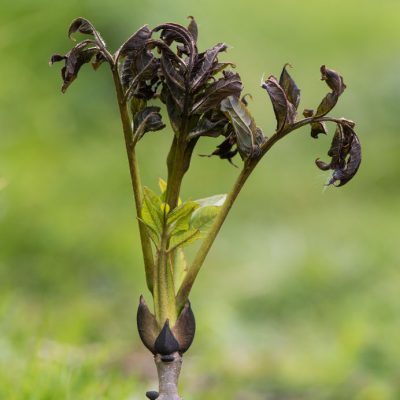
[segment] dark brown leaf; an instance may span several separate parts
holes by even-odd
[[[191,34],[195,42],[197,43],[198,37],[198,27],[194,17],[193,16],[189,16],[190,22],[187,29]]]
[[[165,124],[162,121],[162,117],[160,113],[160,107],[151,106],[143,108],[140,112],[139,110],[134,117],[134,130],[135,140],[140,140],[146,132],[153,131],[157,131],[165,128]]]
[[[239,97],[243,87],[241,81],[239,74],[228,71],[223,71],[223,77],[218,80],[210,85],[205,89],[204,93],[201,93],[196,97],[196,101],[192,109],[192,114],[201,114],[206,112],[209,110],[219,106],[222,100],[230,96]]]
[[[69,28],[68,32],[68,36],[70,39],[74,39],[70,36],[74,33],[79,31],[80,33],[94,36],[95,40],[100,47],[104,47],[106,46],[105,42],[98,31],[96,30],[91,22],[84,18],[80,17],[74,20],[73,20]]]
[[[260,147],[264,140],[262,133],[257,127],[253,118],[244,103],[234,96],[230,96],[221,101],[221,111],[225,113],[231,124],[236,135],[236,141],[239,153],[243,159],[251,158],[260,155]]]
[[[341,94],[342,94],[346,87],[341,76],[335,71],[327,68],[324,64],[321,68],[321,80],[324,80],[332,91],[325,96],[318,107],[316,112],[315,117],[320,117],[325,115],[331,111],[335,106]]]
[[[119,57],[125,57],[129,55],[133,56],[133,59],[137,54],[137,53],[145,48],[146,42],[150,39],[152,35],[152,31],[147,27],[149,26],[145,25],[137,30],[120,48],[117,53]]]
[[[217,156],[221,159],[225,159],[229,161],[233,166],[237,167],[237,165],[233,163],[232,158],[238,153],[238,149],[233,147],[236,143],[236,138],[233,132],[219,145],[218,145],[216,150],[212,153],[208,155],[199,155],[203,157],[208,157]]]
[[[262,85],[262,86],[268,93],[270,97],[273,107],[277,123],[276,133],[281,132],[283,128],[287,125],[294,123],[296,115],[296,109],[294,105],[290,103],[286,96],[284,89],[280,86],[278,82],[274,76],[270,76]]]
[[[287,71],[287,66],[290,66],[290,64],[285,64],[285,65],[280,76],[279,85],[281,86],[285,93],[288,100],[295,108],[297,110],[298,106],[300,102],[300,90],[290,75]]]
[[[174,335],[171,330],[169,324],[169,320],[167,319],[161,331],[156,340],[154,345],[154,349],[156,354],[165,355],[167,356],[179,351],[180,346]]]

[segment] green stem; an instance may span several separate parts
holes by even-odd
[[[111,67],[116,90],[121,120],[123,128],[126,149],[128,158],[129,166],[137,216],[141,218],[142,201],[143,197],[142,188],[137,160],[132,140],[132,127],[126,103],[124,100],[124,95],[118,72],[117,66],[115,65]],[[154,262],[153,254],[150,239],[147,233],[146,228],[143,224],[138,221],[139,230],[146,276],[146,282],[149,289],[153,294],[153,284],[154,280],[153,276]]]
[[[186,302],[194,282],[215,239],[244,184],[257,164],[260,159],[255,159],[250,163],[245,163],[244,167],[237,179],[232,190],[228,195],[216,218],[212,227],[197,253],[193,262],[183,280],[176,297],[176,301],[178,310],[182,308]]]

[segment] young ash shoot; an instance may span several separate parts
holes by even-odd
[[[290,133],[306,125],[310,126],[312,138],[327,133],[326,123],[334,123],[336,128],[328,154],[330,161],[315,160],[318,169],[333,171],[328,185],[342,186],[352,179],[360,166],[361,158],[360,140],[354,130],[354,121],[329,116],[346,87],[339,73],[323,65],[320,70],[329,91],[315,109],[305,109],[299,117],[300,90],[288,71],[288,63],[284,66],[279,78],[271,76],[260,85],[271,100],[276,119],[276,128],[268,138],[249,112],[240,77],[232,63],[220,61],[219,56],[228,49],[224,42],[202,52],[197,49],[198,26],[191,16],[188,28],[174,23],[162,24],[152,29],[145,25],[124,42],[115,53],[110,52],[104,40],[92,23],[82,17],[74,20],[68,30],[68,36],[83,34],[85,38],[79,42],[65,55],[54,54],[49,63],[64,62],[61,74],[63,94],[75,80],[82,65],[91,63],[94,69],[108,63],[114,82],[129,164],[136,209],[148,289],[153,299],[153,312],[149,309],[143,297],[140,297],[137,319],[139,334],[144,345],[153,353],[159,376],[159,391],[147,392],[148,399],[179,400],[177,386],[183,355],[191,345],[195,332],[195,321],[189,300],[191,289],[208,253],[238,194],[256,166],[275,144]],[[228,194],[182,202],[180,195],[182,181],[189,168],[194,148],[200,139],[205,136],[221,139],[211,155],[232,163],[235,157],[239,159],[241,167],[236,181]],[[136,154],[139,143],[147,134],[164,129],[166,125],[162,118],[160,105],[166,109],[172,133],[170,150],[167,159],[167,181],[159,180],[159,192],[142,186]],[[187,262],[185,248],[198,240],[201,244],[192,262]]]

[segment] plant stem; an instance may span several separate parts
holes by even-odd
[[[159,395],[156,400],[182,400],[178,393],[178,381],[180,373],[182,362],[182,356],[178,353],[173,353],[174,359],[172,362],[162,362],[160,355],[155,355],[155,363],[157,368],[159,383]]]
[[[260,159],[255,159],[250,163],[245,163],[244,167],[237,179],[232,190],[228,195],[216,218],[212,227],[197,253],[193,262],[183,280],[176,297],[177,306],[178,310],[182,309],[187,300],[193,284],[208,253],[227,216],[243,186],[246,181]]]
[[[117,65],[113,65],[111,68],[115,85],[120,114],[124,135],[131,179],[135,202],[137,217],[141,217],[142,202],[143,194],[138,165],[134,148],[132,145],[132,138],[133,134],[132,130],[132,126],[129,115],[126,102],[124,100],[124,95],[118,72]],[[145,268],[146,280],[147,285],[151,293],[153,293],[153,279],[154,259],[150,239],[147,233],[145,226],[138,221],[141,244]]]

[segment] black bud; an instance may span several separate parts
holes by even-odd
[[[169,320],[167,319],[163,327],[154,344],[154,349],[157,354],[164,355],[170,355],[174,353],[179,351],[179,344],[172,332],[169,326]]]
[[[151,400],[155,400],[159,397],[159,393],[156,391],[147,391],[146,393],[146,397]]]

